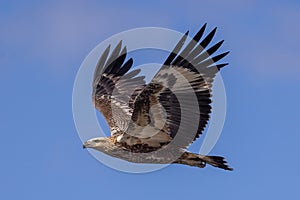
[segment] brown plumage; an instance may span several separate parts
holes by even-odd
[[[229,53],[227,52],[212,57],[224,41],[208,47],[217,29],[212,31],[199,43],[206,27],[206,23],[188,44],[183,48],[188,32],[183,36],[158,72],[148,85],[144,82],[144,76],[138,76],[140,70],[136,69],[129,72],[133,63],[132,57],[125,62],[127,52],[125,46],[123,50],[121,41],[110,54],[110,46],[104,51],[96,67],[93,84],[93,101],[97,110],[103,114],[110,128],[111,138],[95,138],[85,142],[84,147],[93,148],[115,157],[137,163],[177,163],[200,167],[204,167],[206,163],[227,170],[233,170],[226,163],[223,157],[217,156],[205,156],[187,152],[187,147],[200,136],[207,124],[211,113],[211,91],[213,80],[217,72],[228,64],[215,64]]]

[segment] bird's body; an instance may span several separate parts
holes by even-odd
[[[225,162],[223,157],[217,156],[205,156],[193,153],[187,152],[186,150],[175,147],[163,147],[157,151],[158,148],[153,148],[146,145],[140,145],[139,148],[133,148],[130,146],[126,145],[116,142],[116,138],[112,137],[105,138],[106,137],[96,138],[87,141],[84,147],[91,145],[89,148],[93,148],[106,154],[126,161],[135,163],[162,164],[168,164],[173,163],[182,164],[204,168],[207,162],[208,163],[214,166],[228,170],[232,170],[232,168],[228,167]],[[98,143],[100,139],[102,142]]]
[[[204,38],[200,44],[198,43],[205,29],[205,24],[187,46],[179,53],[187,37],[187,32],[182,38],[150,83],[146,84],[143,76],[137,76],[140,70],[136,69],[129,72],[133,63],[132,58],[125,62],[126,54],[126,47],[121,50],[121,41],[109,56],[110,46],[105,50],[98,63],[95,71],[93,85],[93,101],[95,106],[104,116],[110,128],[111,136],[91,139],[84,143],[84,147],[96,149],[111,156],[135,163],[153,163],[162,164],[175,163],[193,166],[202,167],[207,163],[220,168],[231,170],[221,156],[207,156],[190,153],[186,149],[194,140],[198,138],[206,126],[211,112],[211,89],[213,80],[218,70],[228,64],[214,64],[229,52],[210,57],[221,45],[222,41],[205,50],[215,34],[215,29]]]

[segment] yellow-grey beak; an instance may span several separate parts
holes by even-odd
[[[84,142],[82,146],[84,148],[82,149],[88,148],[88,144],[89,146],[88,141],[87,141],[85,142]]]

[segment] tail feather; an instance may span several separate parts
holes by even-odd
[[[226,170],[232,171],[234,169],[230,167],[225,160],[225,158],[220,156],[206,156],[192,153],[186,152],[174,163],[189,165],[190,166],[194,166],[202,168],[204,168],[206,164],[212,165],[212,166],[220,168]]]
[[[229,170],[231,171],[234,169],[230,167],[229,167],[226,161],[225,162],[225,158],[220,156],[202,156],[204,157],[200,156],[202,157],[201,159],[208,164],[209,164],[215,167],[221,168],[225,170]]]

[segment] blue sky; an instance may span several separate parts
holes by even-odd
[[[2,199],[66,199],[127,199],[131,198],[156,199],[168,198],[177,199],[295,199],[300,196],[298,192],[300,161],[300,123],[299,65],[300,5],[299,1],[286,1],[281,3],[272,1],[242,1],[232,0],[222,3],[218,1],[203,2],[186,0],[161,2],[121,1],[0,1],[0,89],[1,93],[0,116],[1,149],[0,180],[0,193]],[[231,64],[222,71],[227,93],[227,116],[222,136],[211,153],[224,155],[236,171],[228,172],[210,167],[203,169],[177,165],[173,165],[158,171],[146,174],[131,174],[115,171],[100,163],[84,150],[75,128],[72,116],[72,91],[75,77],[81,63],[86,56],[98,43],[119,32],[138,27],[155,26],[168,28],[183,32],[189,29],[194,34],[206,21],[211,29],[216,25],[219,29],[215,40],[226,39],[222,50],[231,50],[230,54],[225,60]]]

